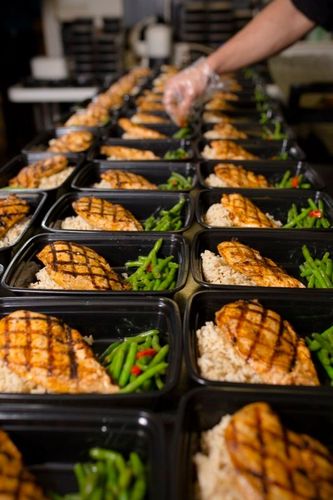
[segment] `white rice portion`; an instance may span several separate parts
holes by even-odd
[[[210,321],[196,331],[197,343],[199,354],[197,361],[200,370],[200,374],[207,379],[212,380],[234,382],[239,382],[262,383],[261,377],[237,354],[216,325]]]
[[[227,184],[215,174],[210,174],[205,180],[206,185],[210,187],[229,187],[229,185]]]
[[[4,248],[15,244],[17,240],[21,237],[22,234],[26,229],[28,225],[31,220],[31,215],[30,217],[26,217],[17,223],[7,231],[7,233],[0,240],[0,248]]]
[[[204,279],[209,283],[213,284],[230,285],[255,286],[257,285],[245,275],[237,271],[233,270],[230,266],[226,264],[221,256],[215,254],[209,250],[205,250],[201,255],[202,263],[202,267]]]
[[[194,464],[196,465],[198,481],[197,487],[198,499],[203,500],[240,500],[242,497],[237,489],[237,477],[235,469],[231,463],[228,451],[226,447],[224,434],[232,415],[225,415],[218,424],[208,431],[201,433],[201,451],[195,454],[193,458]]]
[[[33,283],[30,283],[29,288],[32,289],[46,289],[63,290],[64,288],[55,283],[51,278],[48,273],[45,267],[41,269],[35,274],[38,281],[37,281]]]
[[[234,226],[233,222],[229,219],[229,213],[227,209],[225,209],[221,203],[216,203],[211,205],[207,211],[205,217],[205,222],[211,226],[218,227],[237,227],[239,226]],[[277,220],[270,214],[266,213],[266,217],[273,223],[275,227],[281,227],[282,225],[281,221]],[[256,226],[252,226],[248,225],[243,227],[258,227]]]
[[[223,207],[221,203],[216,203],[211,205],[207,211],[205,217],[205,222],[211,226],[218,227],[232,227],[233,225],[232,221],[230,220],[228,211]]]
[[[80,216],[73,216],[65,218],[62,222],[61,220],[61,229],[68,230],[89,230],[100,231],[100,229],[98,229],[92,226],[85,220]]]
[[[7,367],[5,363],[1,359],[0,364],[0,393],[44,393],[47,391],[43,387],[36,384],[28,379],[22,378]]]
[[[110,184],[105,180],[104,179],[100,181],[93,184],[91,187],[101,189],[112,189]]]
[[[71,174],[74,170],[75,167],[68,167],[63,170],[59,172],[48,177],[43,177],[40,182],[38,189],[49,189],[56,188],[63,184],[65,181]]]

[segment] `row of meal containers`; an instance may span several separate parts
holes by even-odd
[[[68,408],[54,409],[32,409],[28,404],[24,410],[15,410],[15,406],[2,406],[0,413],[0,427],[5,430],[21,452],[24,462],[46,492],[68,493],[76,489],[76,483],[73,472],[74,464],[88,459],[88,450],[94,447],[101,447],[115,450],[128,456],[130,452],[137,452],[147,467],[147,498],[165,500],[169,498],[177,499],[194,498],[196,489],[196,478],[194,459],[196,453],[201,451],[201,434],[219,423],[224,416],[232,414],[244,406],[257,400],[258,395],[233,392],[226,393],[218,389],[197,389],[188,393],[181,401],[175,423],[175,432],[165,431],[163,417],[145,411],[133,410],[100,409],[96,410]],[[308,434],[319,440],[326,446],[332,445],[332,429],[333,419],[330,407],[316,403],[303,397],[295,398],[277,394],[270,394],[263,399],[276,411],[286,426],[300,433]]]

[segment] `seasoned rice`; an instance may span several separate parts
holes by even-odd
[[[63,184],[65,181],[71,174],[74,170],[75,167],[68,167],[63,170],[59,172],[48,177],[43,177],[40,182],[38,189],[49,189],[56,188]]]
[[[112,189],[111,185],[106,181],[104,179],[100,181],[93,184],[91,187],[99,189]]]
[[[20,221],[10,228],[4,236],[0,240],[0,248],[3,248],[8,247],[15,244],[16,242],[21,236],[26,229],[28,225],[31,220],[31,217],[26,217]]]
[[[63,290],[64,288],[55,283],[51,278],[48,273],[45,267],[41,268],[36,274],[37,281],[33,283],[30,283],[29,288],[34,289],[43,289],[47,290],[50,289],[59,290]]]
[[[199,354],[197,362],[201,375],[205,378],[210,380],[234,382],[241,382],[262,383],[263,381],[259,375],[239,356],[235,352],[231,345],[227,342],[224,336],[217,326],[212,322],[205,322],[207,323],[196,331],[197,343]]]
[[[207,211],[205,217],[205,221],[208,225],[216,227],[239,227],[235,226],[229,216],[229,211],[223,207],[222,203],[216,203],[211,205]],[[270,214],[266,213],[266,217],[277,227],[281,227],[282,225],[281,221],[277,220]],[[247,225],[246,227],[258,227],[254,225],[253,226]]]
[[[205,250],[201,255],[203,276],[205,280],[209,283],[214,284],[235,285],[250,286],[256,286],[256,284],[245,275],[237,271],[233,270],[230,266],[226,264],[221,256],[215,254],[209,250]]]
[[[206,185],[210,187],[229,187],[226,183],[215,174],[210,174],[205,180]]]
[[[225,415],[218,424],[211,429],[201,434],[201,450],[193,456],[193,460],[196,467],[198,480],[197,487],[197,498],[201,500],[241,500],[240,492],[237,489],[237,478],[236,471],[231,462],[228,451],[226,446],[224,433],[231,419],[231,415]]]
[[[79,230],[86,231],[88,230],[101,231],[101,229],[96,229],[96,228],[92,226],[80,216],[73,216],[65,218],[62,222],[61,220],[61,229],[66,230]]]

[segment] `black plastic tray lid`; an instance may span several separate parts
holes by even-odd
[[[101,173],[107,170],[112,169],[122,170],[137,174],[142,176],[154,184],[158,185],[166,183],[172,173],[176,172],[187,178],[192,177],[192,189],[197,185],[196,163],[186,162],[155,162],[151,164],[147,164],[147,162],[119,162],[115,165],[111,162],[96,161],[85,164],[77,173],[71,185],[72,189],[94,192],[95,193],[103,190],[109,192],[123,192],[125,191],[138,192],[138,190],[130,190],[102,189],[93,187],[94,184],[101,181]]]
[[[205,181],[208,176],[213,173],[215,165],[220,164],[226,164],[230,163],[236,165],[240,165],[246,170],[252,171],[256,174],[264,175],[272,186],[273,185],[281,180],[286,171],[290,170],[291,177],[303,175],[303,181],[311,184],[312,189],[318,190],[323,189],[325,185],[323,180],[313,166],[311,166],[307,163],[287,160],[277,161],[279,160],[261,162],[233,160],[213,160],[201,162],[198,166],[198,176],[199,182],[204,188],[216,189],[207,185]],[[226,190],[231,190],[235,188],[222,188]],[[296,190],[292,188],[291,191],[295,192]],[[280,188],[278,192],[282,191]]]
[[[94,447],[101,447],[118,451],[128,457],[130,452],[136,451],[142,460],[147,464],[148,482],[147,499],[166,499],[168,488],[165,464],[166,458],[165,438],[160,419],[154,415],[143,411],[127,410],[120,411],[99,409],[98,412],[86,408],[84,412],[74,408],[58,410],[45,406],[43,410],[37,407],[27,406],[23,411],[17,406],[1,406],[0,417],[0,428],[6,431],[22,454],[24,462],[48,495],[52,493],[64,494],[78,491],[78,487],[73,471],[74,463],[90,461],[89,450]]]
[[[294,203],[298,211],[308,206],[308,199],[311,198],[316,204],[320,200],[323,200],[325,217],[333,224],[333,199],[325,193],[306,190],[297,190],[290,192],[292,190],[267,190],[257,189],[247,190],[235,188],[228,190],[228,194],[234,193],[238,193],[244,196],[249,200],[265,214],[270,214],[276,221],[280,221],[283,225],[287,223],[288,215],[288,211]],[[212,190],[204,190],[199,193],[196,200],[196,216],[198,223],[207,228],[214,227],[223,227],[223,225],[217,226],[210,226],[206,221],[206,214],[208,209],[214,204],[220,204],[221,199],[225,191],[222,189],[216,189]],[[325,232],[332,231],[332,228],[324,229],[320,229],[312,228],[313,231]],[[281,226],[274,230],[290,231],[290,229],[285,229]],[[310,229],[303,228],[303,231],[309,231]],[[237,228],[239,232],[245,228]],[[300,231],[296,228],[291,230]]]
[[[137,192],[135,193],[121,192],[112,194],[105,192],[101,194],[95,194],[94,197],[101,198],[112,203],[120,204],[132,213],[137,220],[142,223],[151,215],[162,209],[169,210],[183,198],[186,200],[181,215],[183,225],[181,229],[170,232],[181,233],[185,231],[190,227],[193,217],[194,208],[193,203],[189,195],[169,192],[166,193],[153,191],[150,194]],[[73,234],[77,234],[79,230],[67,230],[61,229],[61,222],[67,217],[77,216],[71,204],[83,197],[89,196],[93,196],[91,192],[82,192],[80,193],[69,193],[60,198],[49,210],[42,222],[43,229],[54,232],[57,231],[62,233],[65,231]],[[91,230],[89,231],[79,231],[87,233],[119,234],[119,231],[113,232],[95,231]]]
[[[82,336],[93,339],[92,349],[96,355],[101,354],[111,343],[127,337],[133,336],[145,331],[157,328],[160,332],[161,343],[168,343],[170,347],[168,358],[169,367],[166,374],[165,385],[162,390],[128,394],[36,394],[0,393],[0,403],[25,404],[51,404],[55,407],[80,406],[99,408],[112,407],[143,407],[156,410],[162,408],[172,400],[177,386],[181,364],[181,323],[179,311],[176,303],[169,299],[161,297],[120,297],[114,298],[90,297],[52,297],[39,297],[37,301],[35,297],[6,297],[0,299],[1,318],[17,310],[23,309],[38,312],[59,318],[72,328],[78,330]]]
[[[93,295],[104,296],[127,295],[150,295],[171,296],[185,286],[188,270],[189,255],[187,242],[183,237],[177,234],[169,234],[167,238],[163,238],[163,243],[158,256],[165,257],[174,254],[174,261],[180,264],[178,271],[177,281],[175,289],[163,291],[137,291],[133,292],[127,291],[95,291],[43,290],[27,288],[29,284],[35,281],[36,272],[43,267],[42,263],[37,259],[36,254],[51,241],[72,241],[91,248],[105,258],[114,270],[120,274],[126,272],[124,265],[129,260],[136,260],[139,255],[147,255],[157,240],[162,237],[163,233],[137,234],[120,234],[116,236],[110,236],[106,239],[104,234],[86,234],[77,232],[79,234],[57,233],[43,233],[29,239],[15,256],[8,267],[1,283],[5,289],[16,294],[31,295],[69,295],[89,296]]]
[[[264,307],[280,314],[283,320],[288,320],[300,338],[304,338],[314,332],[320,332],[325,330],[333,324],[333,298],[329,297],[323,302],[321,298],[314,296],[296,297],[287,291],[277,295],[269,292],[247,291],[230,291],[222,293],[216,290],[198,292],[192,296],[186,307],[183,332],[185,359],[188,372],[192,381],[202,386],[220,387],[227,391],[238,391],[251,394],[255,393],[259,398],[267,394],[284,394],[290,396],[308,395],[312,400],[321,401],[327,401],[332,395],[332,387],[328,378],[321,365],[317,361],[316,357],[312,356],[320,382],[321,386],[280,385],[231,382],[209,379],[202,374],[198,364],[199,353],[197,343],[196,331],[210,321],[215,322],[215,313],[227,304],[242,300],[248,301],[257,300]]]
[[[324,294],[328,295],[332,293],[331,289],[286,288],[242,286],[238,285],[221,285],[209,283],[203,278],[201,253],[207,249],[218,255],[217,246],[220,242],[227,241],[236,240],[257,250],[265,257],[272,259],[275,263],[282,267],[287,273],[306,284],[303,278],[300,278],[299,269],[299,265],[304,262],[304,258],[302,254],[302,246],[306,244],[310,252],[315,258],[322,258],[325,252],[329,252],[333,256],[333,234],[329,232],[324,233],[316,231],[284,231],[252,229],[253,230],[245,229],[240,231],[236,229],[212,229],[199,232],[195,236],[192,244],[191,263],[191,268],[194,279],[201,285],[206,287],[230,290],[234,289],[243,290],[247,289],[251,290],[287,291],[291,294],[301,295],[312,294]]]

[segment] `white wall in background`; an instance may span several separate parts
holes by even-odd
[[[120,17],[123,13],[123,4],[122,0],[55,0],[57,15],[61,21],[69,21],[72,19],[79,17]]]

